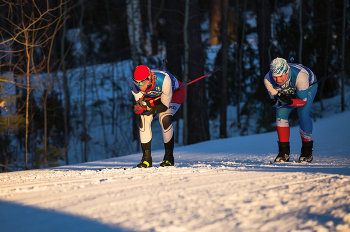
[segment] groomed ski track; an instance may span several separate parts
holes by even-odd
[[[163,155],[163,150],[153,151],[153,163],[155,167],[144,169],[133,168],[141,160],[141,154],[127,156],[93,162],[42,170],[35,170],[6,173],[0,173],[0,231],[150,231],[350,231],[350,111],[314,122],[314,161],[310,164],[297,162],[301,144],[298,127],[291,128],[291,163],[270,164],[277,154],[277,132],[217,140],[176,148],[175,153],[176,167],[158,168]]]

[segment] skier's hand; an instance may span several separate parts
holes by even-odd
[[[283,105],[289,105],[293,104],[293,100],[287,95],[282,93],[278,93],[280,94],[276,95],[279,100],[280,100]]]
[[[151,108],[152,107],[150,101],[148,99],[144,99],[141,101],[140,99],[140,105],[145,108]]]
[[[277,96],[276,94],[273,99],[270,99],[270,102],[271,106],[276,107],[274,108],[279,108],[283,106],[284,105]]]
[[[153,101],[151,102],[150,100],[146,99],[147,100],[143,100],[143,102],[140,102],[141,106],[144,108],[144,112],[150,114],[156,114],[164,112],[169,108],[162,103],[156,105],[155,106]]]
[[[142,99],[140,100],[140,104],[145,110],[145,112],[152,112],[152,110],[154,107],[154,105],[149,101],[151,100],[146,99]]]
[[[275,98],[272,99],[271,98],[269,102],[271,106],[275,106],[277,102],[277,99]]]
[[[144,112],[145,110],[146,109],[142,107],[139,103],[138,101],[134,106],[134,109],[133,109],[136,114],[140,114]]]

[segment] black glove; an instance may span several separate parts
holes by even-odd
[[[141,114],[147,110],[138,103],[137,102],[134,106],[133,104],[133,109],[136,114]]]
[[[270,98],[270,102],[269,100],[271,106],[275,106],[277,102],[276,96],[275,98],[271,99]]]
[[[287,105],[289,105],[293,104],[293,103],[292,99],[287,95],[282,93],[277,95],[276,95],[278,99]]]
[[[140,99],[139,105],[140,104],[145,110],[145,112],[149,112],[149,110],[154,106],[151,106],[151,104],[148,99]]]
[[[142,101],[141,100],[140,105],[147,110],[143,111],[146,112],[150,114],[156,114],[164,112],[168,109],[163,103],[157,104],[159,105],[152,106],[149,100],[147,99],[146,99]]]

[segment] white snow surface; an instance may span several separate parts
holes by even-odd
[[[153,167],[148,169],[133,168],[141,159],[141,153],[127,156],[80,164],[47,169],[0,173],[0,231],[37,231],[205,231],[350,231],[350,110],[315,122],[313,135],[314,145],[314,161],[309,164],[296,162],[299,156],[301,144],[298,127],[291,128],[291,163],[270,164],[277,154],[277,132],[216,140],[175,148],[176,167],[159,168],[163,154],[162,150],[153,151]]]

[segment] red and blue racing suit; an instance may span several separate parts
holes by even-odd
[[[273,99],[275,95],[279,92],[289,95],[294,104],[277,107],[276,112],[276,127],[279,139],[279,142],[289,142],[290,131],[289,127],[288,118],[291,111],[295,108],[297,109],[300,125],[300,135],[303,142],[310,141],[312,140],[312,134],[313,126],[310,114],[311,107],[317,91],[317,83],[311,86],[311,84],[317,81],[313,72],[308,68],[301,64],[290,63],[289,66],[290,67],[289,76],[284,84],[280,85],[276,83],[272,77],[271,72],[268,72],[265,77],[264,82],[271,98]]]

